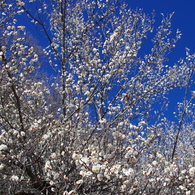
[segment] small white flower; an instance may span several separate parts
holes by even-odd
[[[155,166],[159,165],[158,164],[158,162],[156,161],[154,161],[151,163]]]
[[[25,132],[23,131],[21,131],[21,136],[25,137],[23,136],[25,136]]]
[[[54,153],[53,152],[50,156],[50,158],[54,159],[55,157],[56,159],[56,154]]]
[[[83,183],[83,180],[81,179],[77,181],[76,180],[75,184],[78,185]]]
[[[132,188],[131,190],[130,188],[129,194],[133,194],[136,190],[136,188]]]
[[[99,121],[101,124],[106,123],[106,119],[104,118]]]
[[[116,174],[118,174],[119,170],[120,170],[121,166],[120,164],[116,164],[115,166],[114,164],[110,170],[112,172]]]
[[[87,171],[86,173],[85,171],[85,176],[88,177],[92,175],[92,172],[91,171]]]
[[[154,180],[156,179],[152,178],[148,180],[150,181],[148,182],[154,183],[156,181]]]
[[[95,53],[99,50],[97,48],[93,48],[93,52]]]
[[[185,187],[181,185],[178,187],[182,190],[187,190],[186,187]]]
[[[79,152],[73,152],[72,157],[74,160],[78,160],[82,158],[82,155],[80,154],[77,153]]]
[[[126,46],[125,49],[128,50],[130,49],[130,46]]]
[[[21,10],[17,11],[18,14],[22,14],[24,11],[25,10]]]
[[[186,195],[190,195],[191,193],[191,191],[186,191]]]
[[[189,170],[189,174],[192,176],[194,176],[195,174],[195,167],[191,167]]]
[[[108,180],[112,179],[111,178],[110,175],[106,174],[104,174],[104,177]]]
[[[52,168],[51,163],[50,165],[50,161],[46,161],[45,166],[45,170],[51,170]]]
[[[149,168],[149,169],[146,174],[148,176],[154,173],[155,171],[155,169],[153,168]]]
[[[100,181],[104,180],[103,179],[103,174],[97,174],[97,179]]]
[[[18,181],[19,179],[19,177],[15,175],[11,176],[10,180],[14,181]]]
[[[188,171],[185,169],[181,171],[181,174],[184,174]]]
[[[124,192],[127,186],[126,186],[124,183],[121,187],[122,192]]]
[[[130,180],[126,180],[122,183],[126,185],[130,184],[131,181]]]
[[[0,52],[0,56],[3,56],[4,53],[1,51]]]
[[[10,30],[13,28],[10,26],[8,26],[7,29]]]
[[[6,139],[8,136],[8,134],[4,131],[3,130],[0,136],[0,140]]]
[[[193,97],[195,97],[195,91],[191,91]]]
[[[50,134],[45,134],[42,136],[42,140],[47,140],[50,136]]]
[[[134,170],[131,168],[127,169],[123,168],[122,170],[125,175],[128,176],[133,176],[134,174]]]
[[[4,164],[0,164],[0,170],[2,170],[3,169],[5,165]]]
[[[7,145],[3,144],[1,144],[0,147],[0,151],[5,150],[7,150]]]
[[[84,94],[84,95],[89,96],[90,95],[90,91],[86,91]]]
[[[121,123],[118,123],[118,127],[122,127],[124,123],[123,122],[119,122]]]
[[[92,170],[93,172],[98,173],[99,173],[101,166],[100,164],[96,164],[98,165],[93,165]]]
[[[24,6],[26,4],[20,0],[17,0],[16,2],[18,6]]]
[[[171,171],[170,167],[165,167],[164,172],[165,173],[169,173]]]
[[[157,157],[161,159],[162,157],[163,159],[163,155],[158,152],[157,153]]]
[[[136,157],[134,156],[132,156],[129,158],[129,162],[134,163],[136,163],[138,161]]]

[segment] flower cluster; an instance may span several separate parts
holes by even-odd
[[[72,195],[87,194],[106,194],[178,194],[191,195],[195,193],[195,179],[194,148],[195,136],[194,129],[195,117],[194,92],[189,100],[187,94],[184,102],[178,104],[178,121],[171,123],[164,116],[163,109],[168,105],[167,98],[168,92],[174,88],[183,87],[190,88],[189,84],[192,79],[195,55],[186,50],[186,58],[177,62],[174,66],[165,64],[167,54],[175,45],[181,34],[178,30],[175,39],[171,34],[171,15],[163,17],[161,25],[157,29],[153,40],[154,46],[143,56],[139,56],[143,41],[152,30],[154,21],[152,16],[146,16],[141,9],[131,10],[126,8],[124,4],[117,7],[116,1],[86,0],[74,1],[48,0],[47,4],[34,0],[25,3],[20,0],[13,2],[0,1],[1,14],[0,19],[0,154],[0,189],[1,194],[20,194],[24,193]],[[20,19],[27,19],[27,15],[42,37],[37,44],[35,40],[37,31],[31,31],[32,36],[28,36],[29,26],[21,23]]]

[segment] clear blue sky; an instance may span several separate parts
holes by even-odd
[[[168,62],[171,65],[175,62],[181,58],[185,57],[185,47],[190,48],[192,53],[194,53],[195,51],[195,0],[125,0],[128,4],[130,9],[131,8],[143,8],[144,12],[149,14],[153,12],[154,9],[156,16],[155,18],[156,20],[155,26],[159,25],[162,18],[161,13],[164,13],[165,15],[170,13],[175,12],[172,19],[172,29],[174,35],[177,29],[181,30],[182,34],[182,38],[177,43],[176,47],[168,57],[170,61]],[[173,119],[172,116],[172,112],[175,111],[176,105],[178,101],[182,101],[183,94],[183,90],[177,90],[173,92],[172,92],[169,97],[171,101],[171,104],[169,108],[169,117]]]
[[[168,57],[169,59],[169,63],[171,64],[175,62],[181,58],[185,57],[185,47],[189,48],[193,54],[194,52],[195,54],[195,0],[126,0],[126,1],[129,5],[130,8],[143,8],[144,12],[149,14],[150,13],[154,10],[156,14],[156,24],[160,24],[159,23],[162,17],[160,13],[164,13],[165,15],[170,13],[175,12],[172,19],[172,32],[175,33],[177,29],[181,30],[182,34],[182,37],[178,42],[176,46]],[[175,111],[177,104],[178,101],[182,101],[183,94],[184,90],[178,90],[180,89],[172,91],[169,96],[171,103],[169,107],[169,109],[167,113],[169,119],[174,120],[172,113]],[[195,85],[193,85],[192,90],[195,90]],[[195,82],[195,78],[194,76],[194,80]]]
[[[180,57],[185,57],[185,47],[189,48],[194,54],[195,50],[195,0],[124,0],[129,6],[129,8],[143,8],[143,12],[150,14],[154,10],[156,14],[156,23],[154,24],[160,24],[160,22],[162,18],[161,13],[164,13],[165,15],[174,12],[176,13],[173,15],[172,22],[173,34],[175,33],[177,29],[181,30],[182,34],[182,39],[179,40],[176,46],[177,46],[173,51],[170,56],[171,63],[172,62],[177,61]],[[28,30],[30,26],[28,24]]]
[[[195,0],[126,0],[127,4],[128,3],[131,8],[137,8],[135,7],[143,8],[144,12],[146,13],[150,13],[154,10],[155,10],[156,16],[156,23],[157,21],[158,25],[161,18],[161,14],[159,13],[164,13],[165,15],[170,13],[175,12],[174,17],[173,15],[172,22],[173,31],[174,33],[177,29],[181,30],[182,34],[182,39],[178,42],[177,47],[174,51],[174,53],[176,58],[184,57],[185,53],[185,47],[186,47],[190,48],[193,53],[195,52]]]

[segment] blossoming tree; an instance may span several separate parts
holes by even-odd
[[[171,34],[171,15],[162,17],[161,25],[156,29],[150,50],[145,51],[141,48],[149,33],[153,32],[154,17],[145,15],[140,9],[135,10],[127,9],[125,5],[118,0],[103,1],[82,0],[74,1],[70,0],[24,1],[0,1],[1,10],[0,31],[0,122],[1,126],[0,143],[0,194],[57,194],[61,195],[88,194],[193,194],[195,169],[192,156],[194,138],[193,125],[193,95],[191,99],[180,104],[180,117],[178,125],[171,123],[161,116],[168,103],[166,94],[175,87],[185,87],[189,89],[194,70],[194,56],[187,52],[186,60],[181,60],[173,65],[167,65],[167,55],[182,34],[177,30],[175,37]],[[36,31],[30,36],[28,32],[29,24],[21,25],[21,16],[29,19]],[[54,69],[51,77],[47,70],[48,63]],[[35,36],[35,32],[39,33],[42,37]],[[35,39],[40,40],[37,44]]]

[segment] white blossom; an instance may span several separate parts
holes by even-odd
[[[78,180],[74,183],[77,185],[84,183],[83,182],[83,180],[81,179],[79,180]]]
[[[19,181],[19,177],[16,175],[12,175],[10,179],[10,180],[15,181]]]
[[[3,144],[1,144],[0,147],[0,151],[7,150],[8,149],[7,145]]]
[[[177,30],[175,37],[171,34],[171,15],[163,16],[159,27],[154,22],[153,16],[147,15],[140,9],[128,9],[128,4],[118,6],[115,1],[88,1],[65,1],[59,0],[42,3],[35,0],[26,1],[16,0],[16,4],[5,0],[0,4],[2,11],[0,18],[1,25],[0,66],[0,163],[1,177],[4,183],[0,185],[3,194],[18,193],[23,189],[28,192],[32,191],[33,184],[41,183],[42,188],[36,188],[37,194],[50,192],[66,195],[74,195],[82,193],[90,194],[151,194],[159,191],[163,194],[181,193],[189,195],[193,193],[195,188],[194,179],[195,174],[193,145],[195,138],[194,128],[195,118],[194,90],[191,97],[187,95],[182,102],[178,104],[178,115],[173,122],[169,120],[164,109],[169,107],[169,92],[175,88],[185,88],[189,91],[193,90],[193,79],[195,54],[191,54],[189,49],[186,49],[186,57],[174,63],[166,63],[168,55],[182,34]],[[148,44],[145,50],[142,44],[154,27],[156,30],[151,35],[153,44]],[[22,25],[22,20],[28,20],[33,22],[33,26]],[[27,32],[35,27],[38,32],[29,36]],[[180,133],[177,141],[176,132]]]
[[[50,161],[46,161],[45,166],[45,170],[47,171],[48,170],[52,170],[52,167]]]
[[[20,0],[17,0],[16,2],[18,6],[24,6],[26,4]]]
[[[195,174],[195,167],[191,167],[189,170],[189,174],[192,176],[194,176]]]
[[[125,175],[127,176],[131,176],[131,178],[134,174],[134,170],[132,168],[128,168],[128,169],[123,168],[122,170]]]
[[[98,173],[99,173],[100,169],[101,169],[101,165],[99,164],[95,165],[93,165],[92,170],[93,172]]]
[[[0,170],[1,170],[6,166],[4,164],[0,164]]]
[[[190,191],[186,191],[186,195],[191,195],[191,191],[189,190]]]
[[[104,177],[103,174],[99,173],[98,175],[97,173],[97,179],[100,181],[102,181]]]
[[[17,26],[18,30],[24,31],[25,27],[26,26],[18,26],[18,28]]]
[[[82,155],[77,152],[73,152],[72,157],[74,160],[78,160],[82,158]]]
[[[117,165],[113,165],[110,170],[112,172],[116,174],[118,174],[121,167],[121,165],[119,164],[115,164]]]

